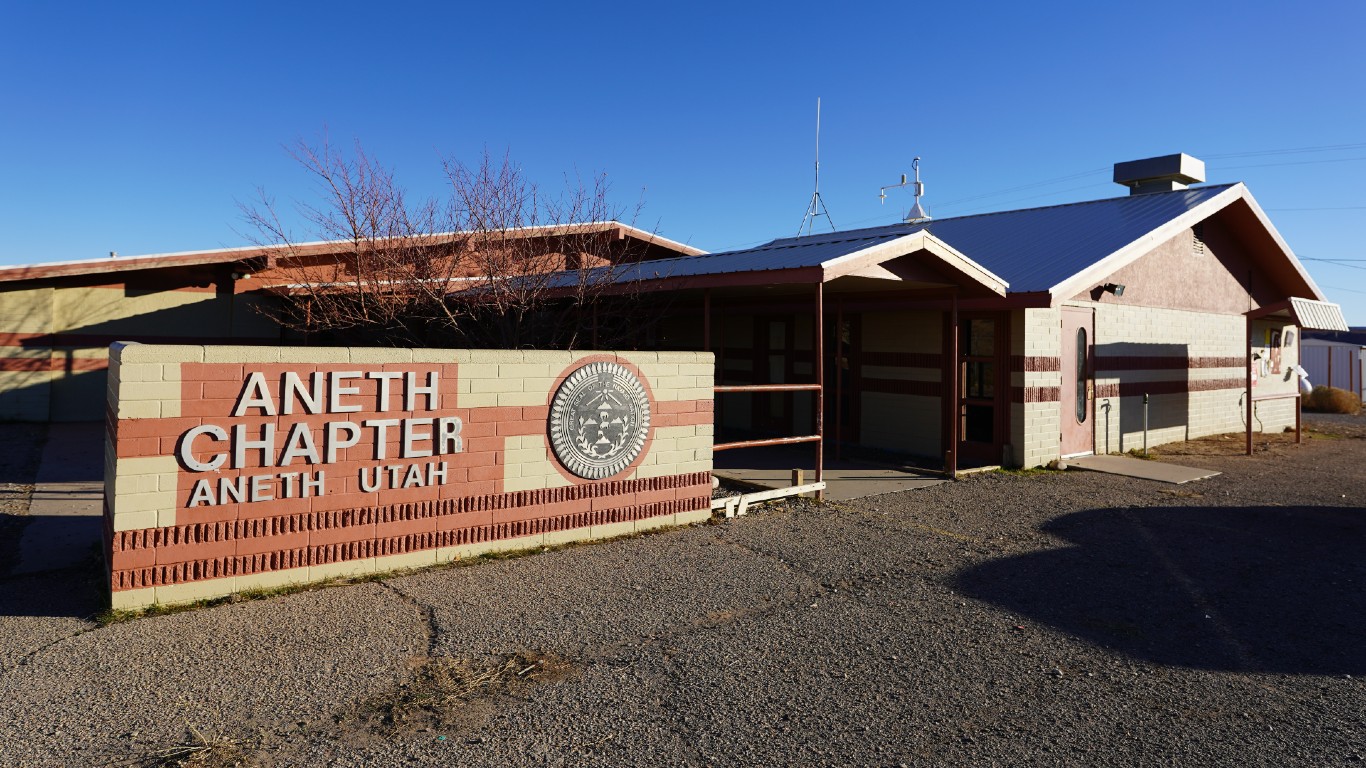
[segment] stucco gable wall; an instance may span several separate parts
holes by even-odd
[[[1204,222],[1198,240],[1193,229],[1184,230],[1128,265],[1117,270],[1096,285],[1112,283],[1125,285],[1125,296],[1119,297],[1092,288],[1072,296],[1071,300],[1130,306],[1140,306],[1226,314],[1241,314],[1250,308],[1248,286],[1252,286],[1252,306],[1282,299],[1271,277],[1249,257],[1248,252],[1225,223],[1216,216]]]

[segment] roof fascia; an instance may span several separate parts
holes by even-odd
[[[663,275],[616,281],[599,289],[603,294],[622,294],[645,290],[653,291],[676,291],[702,288],[743,287],[759,287],[792,284],[815,284],[821,282],[821,273],[818,267],[804,267],[799,268],[677,276]]]
[[[50,279],[98,274],[127,272],[145,270],[244,263],[263,258],[261,253],[240,252],[221,256],[173,256],[113,258],[66,263],[61,262],[0,268],[0,283]]]
[[[347,240],[321,240],[296,243],[245,246],[230,248],[50,262],[0,267],[0,282],[7,282],[130,270],[231,263],[264,256],[272,261],[280,257],[323,255],[342,252],[351,245]],[[688,256],[703,255],[707,252],[620,222],[604,221],[556,225],[538,225],[511,229],[501,234],[505,236],[525,237],[550,236],[578,232],[610,232],[667,248]],[[433,233],[425,236],[435,240],[471,234],[467,231]]]
[[[659,245],[679,252],[684,255],[692,256],[709,254],[707,251],[640,229],[632,225],[617,223],[618,231],[622,237],[631,237],[649,244]]]
[[[825,282],[856,273],[870,266],[923,250],[935,256],[942,262],[998,295],[1004,296],[1008,289],[1008,283],[924,229],[910,234],[823,262],[821,268]]]
[[[1184,230],[1205,219],[1239,199],[1250,198],[1245,185],[1240,182],[1183,214],[1156,228],[1141,237],[1050,288],[1051,306],[1056,306],[1119,269],[1135,261],[1156,246]]]

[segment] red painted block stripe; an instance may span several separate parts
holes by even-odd
[[[1021,387],[1012,387],[1012,403],[1022,403],[1059,402],[1061,397],[1061,387],[1051,386]]]
[[[1060,370],[1060,359],[1055,357],[1011,355],[1011,371],[1016,372],[1056,372]]]

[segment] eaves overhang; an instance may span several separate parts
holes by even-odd
[[[822,280],[828,282],[837,278],[863,272],[870,266],[882,264],[894,259],[920,252],[928,253],[941,265],[1000,296],[1005,296],[1010,286],[1006,281],[926,230],[920,230],[913,233],[821,263]]]

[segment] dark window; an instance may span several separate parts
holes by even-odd
[[[1076,418],[1079,423],[1085,423],[1088,411],[1087,390],[1086,386],[1087,378],[1087,336],[1085,328],[1078,328],[1077,336],[1076,381]]]

